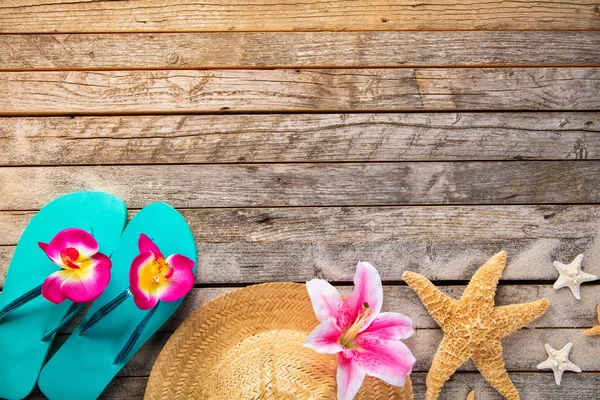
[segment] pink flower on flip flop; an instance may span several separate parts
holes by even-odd
[[[410,374],[416,360],[405,344],[399,340],[409,338],[414,333],[411,319],[399,313],[388,312],[380,313],[383,301],[383,290],[379,273],[370,263],[359,262],[354,279],[355,289],[348,298],[343,299],[337,290],[325,280],[314,279],[307,283],[308,292],[317,318],[321,323],[309,335],[304,345],[320,353],[336,354],[338,367],[337,376],[337,396],[339,400],[351,400],[357,394],[366,375],[374,376],[394,386],[404,386],[406,377]]]
[[[48,244],[39,241],[38,245],[55,264],[63,269],[53,273],[42,284],[42,296],[57,305],[67,299],[77,303],[84,303],[93,301],[100,296],[108,284],[110,279],[111,261],[107,256],[99,252],[99,245],[95,238],[89,233],[82,229],[74,228],[69,228],[58,233]]]
[[[153,241],[144,234],[141,234],[138,241],[138,246],[140,253],[133,261],[130,270],[130,286],[136,305],[143,310],[148,310],[155,306],[159,300],[170,302],[176,301],[182,298],[190,291],[194,284],[194,275],[193,270],[195,263],[189,258],[179,254],[174,254],[165,258]]]

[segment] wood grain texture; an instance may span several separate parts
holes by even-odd
[[[576,301],[568,289],[564,289],[556,291],[548,284],[544,285],[532,284],[518,285],[502,282],[499,286],[495,300],[498,305],[514,304],[516,302],[527,302],[546,297],[551,303],[551,310],[529,325],[530,328],[540,328],[543,332],[556,328],[568,328],[576,331],[583,337],[582,332],[597,322],[597,317],[595,309],[597,301],[595,295],[600,287],[597,283],[582,285],[582,297],[581,301]],[[433,320],[413,291],[406,286],[392,285],[384,285],[384,292],[385,300],[383,310],[388,311],[402,312],[411,317],[416,328],[422,330],[438,329],[438,325]],[[210,288],[194,288],[185,299],[182,305],[170,320],[159,330],[163,333],[173,333],[180,324],[201,306],[216,297],[237,289],[232,287],[212,287]],[[465,289],[465,284],[455,286],[440,286],[442,291],[455,298],[460,298]],[[73,331],[81,321],[87,309],[60,330],[60,334],[66,335]],[[349,295],[354,287],[351,286],[337,286],[343,295]],[[594,341],[593,337],[586,340]]]
[[[41,165],[191,163],[282,162],[493,160],[528,159],[556,160],[567,159],[600,159],[600,113],[594,112],[502,113],[409,113],[385,114],[211,115],[110,117],[10,117],[0,118],[0,147],[11,150],[0,152],[0,165]]]
[[[0,197],[0,210],[29,210],[38,209],[51,200],[65,193],[81,190],[98,190],[112,193],[123,199],[130,208],[140,208],[154,201],[168,200],[174,207],[184,208],[201,207],[232,207],[381,205],[456,204],[591,203],[600,201],[600,163],[596,161],[495,161],[491,162],[380,163],[238,164],[61,167],[0,167],[0,187],[12,195]]]
[[[208,33],[98,34],[0,35],[0,69],[107,69],[140,68],[170,69],[177,68],[270,67],[332,67],[463,66],[600,65],[600,31],[477,31],[423,32],[372,32],[222,32]]]
[[[352,111],[467,110],[600,110],[600,68],[457,68],[347,69],[303,70],[299,69],[255,70],[86,71],[57,71],[7,72],[0,74],[0,92],[12,94],[0,102],[0,115],[126,113],[246,112],[281,111]]]
[[[600,352],[600,340],[587,338],[583,334],[583,329],[522,329],[502,341],[504,349],[503,353],[507,371],[538,372],[536,366],[547,358],[547,354],[544,348],[544,342],[560,348],[569,342],[573,342],[573,349],[569,358],[585,372],[598,372],[597,356]],[[417,361],[413,369],[414,372],[427,372],[431,364],[433,356],[442,338],[442,331],[438,329],[420,329],[412,337],[404,341],[411,350]],[[165,333],[156,335],[150,339],[121,371],[118,376],[127,377],[148,376],[157,357],[171,334]],[[472,362],[467,362],[460,367],[458,371],[477,371]],[[55,348],[60,345],[66,340],[67,336],[61,335],[54,344]],[[570,375],[565,375],[566,380]]]
[[[600,381],[600,373],[590,373],[576,374],[567,372],[560,387],[554,384],[552,373],[544,372],[532,374],[526,373],[510,373],[511,378],[517,387],[523,399],[542,400],[587,399],[595,399]],[[502,400],[493,388],[491,388],[480,374],[471,372],[458,372],[445,384],[438,400],[448,400],[465,399],[470,390],[476,390],[476,400]],[[130,400],[139,399],[143,397],[148,377],[117,377],[109,386],[100,398],[115,400]],[[425,383],[426,373],[412,373],[411,378],[416,398],[420,398],[425,392]],[[32,400],[46,399],[37,391],[27,399]]]
[[[451,280],[468,281],[473,273],[493,254],[502,249],[508,250],[508,266],[503,275],[503,280],[544,280],[552,282],[558,277],[552,261],[570,262],[579,253],[585,254],[584,266],[587,271],[600,276],[600,235],[599,230],[600,206],[504,206],[414,207],[377,207],[242,209],[181,210],[192,230],[198,246],[198,264],[197,283],[219,285],[253,283],[265,281],[305,281],[317,277],[339,282],[351,282],[357,261],[368,260],[377,266],[385,282],[398,282],[404,270],[419,272],[434,280]],[[1,212],[0,217],[0,276],[1,287],[15,243],[34,212]]]
[[[457,3],[451,0],[440,0],[434,3],[418,3],[406,0],[400,1],[374,0],[324,2],[309,0],[286,2],[267,0],[251,2],[240,0],[217,0],[200,4],[193,0],[183,0],[173,3],[158,0],[124,1],[18,0],[7,0],[0,6],[0,33],[83,32],[189,31],[249,31],[356,30],[426,30],[459,29],[463,30],[512,29],[598,29],[600,25],[600,13],[594,0],[561,1],[557,0],[546,0],[533,3],[516,0],[501,3],[491,0],[472,0]]]

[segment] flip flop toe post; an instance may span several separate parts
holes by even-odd
[[[81,192],[62,196],[43,207],[32,219],[21,236],[9,267],[0,298],[0,398],[19,399],[26,397],[33,389],[56,332],[86,304],[99,297],[110,279],[111,265],[109,258],[121,235],[127,216],[125,204],[119,199],[106,193],[93,192]]]

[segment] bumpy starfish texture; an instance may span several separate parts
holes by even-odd
[[[597,305],[597,307],[598,321],[599,325],[593,327],[589,329],[584,332],[584,335],[589,336],[593,336],[600,335],[600,309],[600,305]]]
[[[581,283],[591,281],[598,280],[597,276],[583,272],[581,269],[581,265],[583,260],[583,254],[579,254],[570,264],[566,265],[555,260],[553,264],[559,273],[559,277],[553,286],[555,290],[565,287],[569,287],[577,300],[580,300],[580,287]]]
[[[556,384],[560,385],[562,377],[564,371],[582,372],[580,368],[571,362],[568,357],[572,347],[573,343],[569,343],[560,350],[556,350],[548,344],[545,344],[545,348],[548,355],[548,359],[537,366],[537,369],[553,369]]]
[[[443,330],[444,336],[435,355],[426,380],[427,387],[426,400],[436,400],[443,385],[458,368],[469,359],[473,360],[477,368],[488,382],[506,398],[512,400],[520,399],[519,393],[508,376],[502,356],[501,340],[513,332],[525,326],[543,314],[549,308],[549,300],[541,299],[531,303],[510,305],[495,307],[494,298],[497,285],[506,263],[506,252],[500,252],[487,261],[474,275],[464,292],[460,300],[453,299],[441,292],[426,278],[413,272],[405,272],[402,277],[418,295],[433,318]]]

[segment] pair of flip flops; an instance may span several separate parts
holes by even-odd
[[[37,213],[21,236],[8,271],[0,299],[0,398],[19,399],[26,397],[38,383],[40,389],[49,399],[76,400],[96,399],[136,352],[166,321],[175,311],[193,285],[196,260],[196,248],[192,234],[182,215],[164,203],[153,203],[137,213],[124,230],[127,214],[125,205],[120,199],[104,193],[83,192],[70,194],[54,200]],[[92,303],[84,319],[51,359],[44,365],[50,346],[58,331],[88,303]]]

